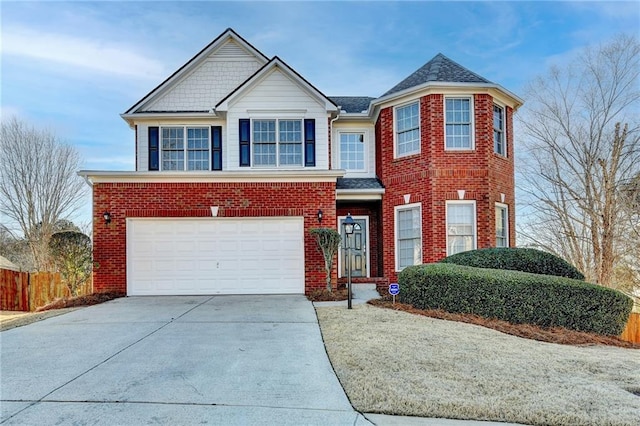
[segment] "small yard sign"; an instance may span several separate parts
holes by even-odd
[[[393,304],[395,304],[395,298],[397,294],[399,294],[400,289],[398,283],[391,283],[389,286],[389,292],[393,297]]]

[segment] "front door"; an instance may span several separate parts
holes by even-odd
[[[368,277],[367,264],[367,238],[368,222],[366,218],[354,218],[354,222],[360,226],[356,226],[353,233],[348,239],[345,233],[343,223],[345,218],[340,218],[340,228],[342,237],[341,254],[341,277],[347,277],[349,262],[348,256],[350,253],[351,267],[351,277]]]

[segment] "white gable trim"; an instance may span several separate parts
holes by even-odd
[[[216,105],[215,112],[221,111],[225,112],[229,110],[230,105],[236,100],[240,98],[258,84],[269,75],[277,69],[311,96],[317,100],[325,108],[327,112],[338,112],[337,106],[322,93],[303,78],[285,63],[276,56],[259,70],[249,79]]]
[[[215,39],[173,74],[125,112],[122,116],[126,119],[129,115],[134,113],[154,99],[165,93],[178,83],[182,78],[190,73],[215,51],[221,47],[230,40],[234,41],[256,58],[260,64],[267,64],[268,58],[231,29],[229,28]]]

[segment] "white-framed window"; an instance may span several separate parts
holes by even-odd
[[[473,102],[471,97],[445,97],[445,148],[448,150],[469,150],[474,149],[473,124]]]
[[[496,247],[509,247],[508,219],[508,206],[503,204],[496,203],[495,208],[495,221],[496,243]]]
[[[272,167],[285,166],[303,166],[302,142],[303,144],[302,120],[292,119],[253,119],[253,136],[252,140],[253,146],[253,165],[259,167],[274,166]]]
[[[400,157],[413,154],[420,152],[420,132],[419,101],[416,101],[410,104],[401,106],[395,108],[395,156]]]
[[[365,134],[361,132],[339,132],[339,138],[340,148],[339,152],[340,162],[340,168],[349,171],[359,171],[361,172],[366,170],[366,164],[365,157],[366,153],[365,146]]]
[[[209,127],[186,126],[168,126],[161,128],[161,148],[162,170],[210,170],[210,131]]]
[[[447,256],[466,251],[476,249],[477,234],[476,225],[476,205],[475,201],[447,201],[446,206],[447,249]]]
[[[414,203],[395,207],[395,246],[396,270],[399,271],[408,266],[422,264],[422,226],[421,203]]]
[[[494,145],[494,152],[500,155],[505,156],[507,155],[506,146],[505,118],[505,113],[504,108],[498,105],[494,104],[493,107],[493,123]]]

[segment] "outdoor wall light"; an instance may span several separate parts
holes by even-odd
[[[111,222],[111,216],[110,212],[106,211],[103,214],[104,222],[105,220],[105,225],[109,225]]]
[[[323,216],[323,212],[320,208],[317,212],[317,215],[318,223],[321,223],[322,221]]]

